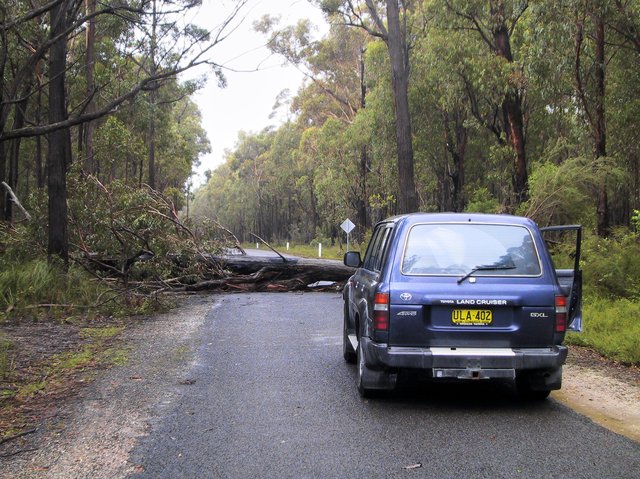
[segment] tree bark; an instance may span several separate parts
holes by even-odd
[[[606,146],[606,127],[605,104],[605,26],[603,13],[599,12],[595,17],[595,26],[596,30],[595,41],[596,43],[595,48],[596,94],[594,144],[595,158],[607,157]],[[599,186],[597,212],[597,231],[598,235],[603,237],[609,235],[609,217],[608,198],[605,175]]]
[[[465,172],[464,163],[466,152],[468,133],[468,129],[464,126],[465,114],[458,112],[454,112],[452,119],[448,111],[442,111],[445,134],[445,139],[447,151],[451,155],[454,165],[453,171],[448,172],[453,184],[452,202],[454,211],[459,212],[463,211],[465,206],[464,188],[465,178]]]
[[[56,256],[60,257],[66,266],[68,262],[69,244],[68,246],[66,173],[67,167],[70,162],[70,143],[69,128],[52,131],[48,136],[49,144],[47,164],[48,168],[48,251],[49,257]],[[67,119],[65,83],[67,40],[63,34],[51,47],[49,57],[49,123],[53,124]],[[52,8],[50,15],[51,25],[50,38],[54,38],[61,34],[66,29],[66,11],[67,1]]]
[[[155,111],[157,99],[157,92],[154,84],[149,94],[150,112],[148,131],[148,184],[154,190],[156,186],[155,173],[156,168],[155,163],[156,130],[155,115]],[[155,76],[157,72],[156,58],[157,39],[156,35],[157,25],[157,5],[156,0],[153,0],[152,21],[151,46],[150,53],[150,75]]]
[[[90,19],[87,26],[86,35],[86,64],[85,68],[86,86],[86,93],[89,100],[86,109],[87,113],[92,114],[95,110],[95,103],[93,97],[95,93],[95,80],[94,76],[95,68],[95,48],[96,26],[96,19],[94,15],[96,10],[96,0],[86,0],[86,12]],[[84,126],[84,136],[85,152],[84,167],[86,172],[94,174],[97,169],[94,160],[94,139],[95,125],[94,121],[89,121]]]
[[[399,0],[386,0],[387,11],[388,33],[386,44],[388,48],[391,66],[391,74],[396,122],[397,163],[399,184],[397,209],[399,214],[414,212],[418,210],[418,200],[414,175],[414,159],[412,141],[412,131],[408,95],[410,66],[407,40],[406,35],[406,11],[401,25]]]
[[[528,199],[528,180],[525,145],[524,120],[522,109],[522,99],[517,85],[511,85],[502,103],[502,110],[506,135],[514,154],[513,183],[513,188],[516,204],[520,204]],[[510,42],[510,33],[505,21],[505,8],[503,0],[491,4],[491,13],[494,24],[492,31],[496,54],[512,64],[513,60]]]
[[[368,200],[368,184],[367,179],[370,167],[370,162],[367,145],[363,145],[360,152],[359,173],[360,191],[359,196],[356,201],[357,221],[360,227],[357,234],[361,240],[364,232],[370,227],[370,221],[367,208]],[[360,73],[359,77],[360,83],[360,110],[366,109],[366,96],[367,90],[365,78],[365,58],[364,60],[365,49],[362,47],[359,62],[359,67]]]
[[[281,258],[273,257],[231,256],[220,257],[212,256],[213,260],[226,270],[231,271],[234,275],[223,278],[202,282],[192,285],[185,286],[185,290],[190,291],[215,290],[217,289],[228,290],[238,289],[255,291],[292,290],[306,289],[309,284],[321,281],[341,282],[346,280],[354,273],[354,269],[346,266],[336,260],[310,259],[290,258],[284,263]]]

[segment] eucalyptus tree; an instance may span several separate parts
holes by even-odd
[[[338,18],[346,25],[359,28],[367,32],[371,36],[384,42],[388,51],[395,116],[398,184],[397,193],[397,212],[402,213],[416,211],[419,207],[415,181],[411,118],[408,97],[410,74],[410,63],[409,52],[414,39],[422,30],[424,26],[420,15],[415,14],[414,2],[410,0],[387,0],[383,1],[371,0],[356,2],[349,0],[323,0],[319,2],[324,11]]]
[[[608,235],[612,225],[629,222],[631,214],[628,174],[637,168],[638,151],[633,147],[637,142],[629,137],[629,133],[637,128],[637,108],[634,99],[639,94],[635,79],[640,52],[634,42],[635,25],[638,18],[638,2],[609,2],[598,0],[567,2],[547,6],[544,19],[549,23],[563,48],[562,54],[550,55],[555,63],[563,65],[563,75],[557,78],[570,92],[570,100],[567,104],[566,116],[573,115],[583,131],[582,147],[577,153],[589,158],[593,179],[592,196],[595,208],[595,228],[600,237]]]
[[[513,35],[529,5],[527,1],[515,2],[507,2],[503,0],[480,1],[448,0],[444,3],[451,14],[446,22],[451,28],[474,32],[478,39],[502,62],[504,66],[498,65],[496,73],[506,71],[506,84],[503,89],[504,92],[498,104],[492,106],[493,113],[489,115],[481,113],[478,107],[479,102],[474,88],[468,88],[473,113],[476,118],[483,123],[494,133],[498,143],[509,145],[512,151],[512,185],[515,203],[519,204],[526,200],[528,195],[528,178],[525,131],[525,115],[523,103],[526,92],[526,80],[522,74],[523,68],[514,54]],[[470,87],[473,81],[467,78],[467,82]]]
[[[267,45],[272,52],[281,56],[305,75],[308,82],[296,95],[290,108],[297,114],[297,120],[303,129],[311,125],[321,127],[328,119],[335,119],[347,126],[353,123],[359,111],[365,108],[367,89],[366,85],[365,54],[370,38],[364,31],[354,29],[339,23],[332,24],[327,35],[318,41],[313,38],[313,29],[308,20],[302,20],[295,25],[280,27],[277,18],[266,16],[254,25],[255,29],[269,36]],[[356,194],[353,200],[356,205],[356,223],[361,231],[370,227],[369,210],[367,206],[368,190],[367,180],[370,164],[370,157],[367,145],[362,143],[357,161],[359,166],[357,191],[350,190],[342,194]]]

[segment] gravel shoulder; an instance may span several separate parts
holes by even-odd
[[[124,333],[122,339],[130,354],[126,365],[99,372],[97,377],[90,385],[80,389],[79,393],[56,405],[56,412],[48,414],[36,433],[12,441],[0,449],[1,461],[0,478],[88,478],[101,479],[125,477],[136,470],[136,464],[129,462],[129,454],[139,437],[147,433],[152,420],[163,406],[168,406],[188,381],[182,374],[189,364],[198,345],[198,330],[204,322],[206,314],[216,303],[212,297],[186,297],[179,307],[168,313],[137,322]]]
[[[141,469],[129,455],[139,438],[147,434],[157,418],[183,394],[187,394],[193,379],[185,376],[192,367],[200,337],[198,331],[204,323],[207,313],[219,306],[215,296],[192,296],[184,299],[179,307],[168,313],[137,322],[123,333],[121,340],[130,352],[127,364],[98,372],[95,380],[66,398],[57,398],[56,412],[43,420],[36,433],[0,445],[0,478],[125,478]],[[552,393],[552,398],[568,406],[610,430],[640,442],[640,369],[615,364],[584,348],[572,347],[565,371],[563,390]]]
[[[640,368],[624,366],[604,358],[593,351],[582,347],[570,346],[568,359],[563,372],[563,388],[559,391],[553,392],[551,397],[584,415],[604,427],[640,443],[640,372]]]

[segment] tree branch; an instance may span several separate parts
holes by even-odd
[[[25,210],[9,185],[3,181],[0,184],[7,192],[12,202],[22,211],[25,216],[27,220],[31,220],[31,217],[29,213]]]

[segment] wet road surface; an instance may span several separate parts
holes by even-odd
[[[159,404],[148,435],[140,440],[130,459],[141,467],[134,477],[155,478],[336,478],[353,477],[516,478],[640,478],[640,444],[614,434],[552,400],[537,404],[518,402],[507,385],[488,383],[453,385],[424,385],[369,400],[360,399],[355,387],[355,366],[346,364],[341,356],[342,300],[338,293],[243,294],[222,296],[211,309],[201,330],[195,357],[171,402]]]

